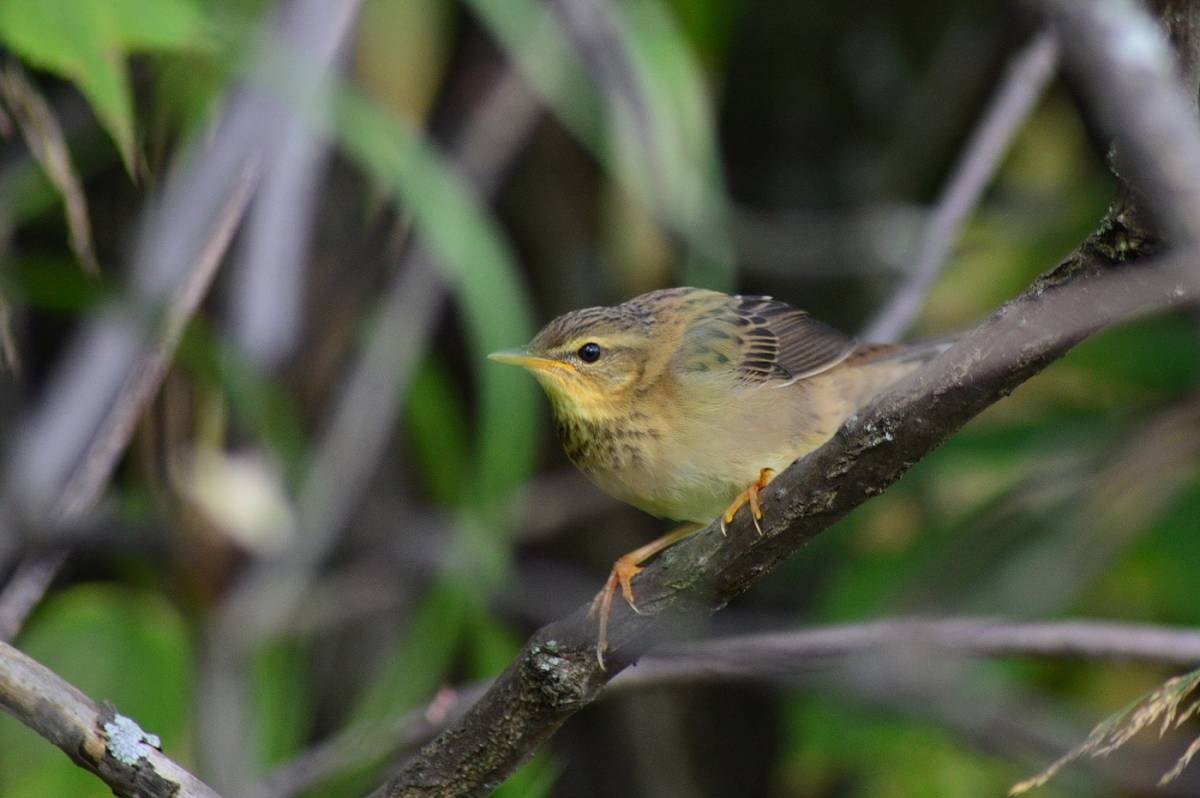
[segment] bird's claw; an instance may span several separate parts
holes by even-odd
[[[604,654],[608,648],[608,623],[614,597],[618,588],[632,611],[640,615],[646,614],[636,605],[631,580],[643,570],[640,564],[664,549],[703,528],[698,525],[687,525],[671,532],[642,547],[628,553],[616,561],[603,588],[594,597],[587,614],[587,619],[598,618],[598,627],[596,653],[600,669],[605,669]]]
[[[771,469],[765,468],[760,470],[759,478],[738,495],[730,506],[721,517],[720,530],[723,536],[727,535],[727,524],[733,521],[738,511],[747,504],[750,506],[753,524],[759,536],[763,536],[764,533],[760,524],[763,514],[759,502],[760,493],[774,477],[776,473]]]

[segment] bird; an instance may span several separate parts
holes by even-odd
[[[556,432],[570,461],[605,493],[655,516],[686,524],[617,559],[604,586],[592,602],[588,617],[598,617],[596,655],[602,669],[608,644],[607,631],[613,598],[618,588],[633,611],[638,612],[632,581],[648,559],[720,518],[721,533],[746,505],[761,536],[759,495],[775,475],[831,438],[844,421],[887,387],[908,375],[949,346],[945,342],[911,345],[864,343],[786,303],[764,295],[731,295],[701,288],[678,287],[651,291],[614,306],[591,307],[569,312],[550,321],[526,346],[489,354],[491,360],[526,368],[537,380],[550,400]]]

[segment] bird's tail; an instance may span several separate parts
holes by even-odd
[[[840,371],[843,395],[853,407],[862,407],[883,390],[918,370],[921,366],[937,357],[951,347],[956,339],[948,337],[924,341],[913,344],[861,344],[841,366]]]
[[[864,343],[859,345],[847,360],[847,364],[863,366],[878,363],[909,363],[920,364],[930,361],[951,347],[956,342],[957,337],[946,337],[931,339],[911,344],[894,344]]]

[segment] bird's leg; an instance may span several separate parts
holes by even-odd
[[[750,505],[754,525],[759,535],[763,534],[759,521],[763,518],[763,514],[759,505],[759,495],[762,491],[776,475],[774,470],[768,468],[760,469],[759,478],[740,494],[735,499],[723,515],[721,519],[720,528],[722,535],[726,535],[726,525],[733,520],[739,509],[746,504]]]
[[[607,649],[607,629],[613,598],[618,587],[632,610],[638,614],[642,614],[635,604],[631,581],[642,569],[641,564],[663,550],[706,527],[699,524],[688,524],[674,530],[643,546],[629,552],[616,560],[604,587],[594,598],[588,612],[588,619],[598,616],[599,624],[597,643],[597,657],[601,668],[605,668],[603,654]]]

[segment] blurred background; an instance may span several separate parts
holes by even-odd
[[[668,528],[595,490],[566,462],[533,379],[484,360],[486,352],[523,343],[556,314],[678,283],[778,296],[849,332],[861,332],[911,274],[931,210],[977,122],[1032,33],[1006,4],[680,0],[367,0],[352,2],[229,0],[49,0],[0,3],[0,430],[5,484],[0,517],[0,633],[97,700],[108,700],[162,739],[164,750],[226,795],[360,796],[381,782],[466,686],[499,673],[533,630],[590,600],[616,557]],[[1132,322],[1089,341],[967,427],[887,492],[825,534],[711,621],[714,635],[918,614],[1101,618],[1184,625],[1200,622],[1195,586],[1200,553],[1200,344],[1195,317],[1182,313]],[[572,719],[498,794],[506,796],[997,796],[1080,741],[1095,723],[1157,685],[1173,671],[1145,665],[949,658],[906,651],[902,657],[804,662],[745,681],[617,692]],[[943,336],[974,325],[1065,255],[1102,219],[1115,188],[1066,85],[1050,81],[1035,102],[905,337]],[[1139,739],[1114,759],[1076,766],[1039,792],[1044,796],[1198,795],[1196,776],[1152,788],[1197,731]],[[17,721],[0,716],[0,795],[108,795],[107,788]]]

